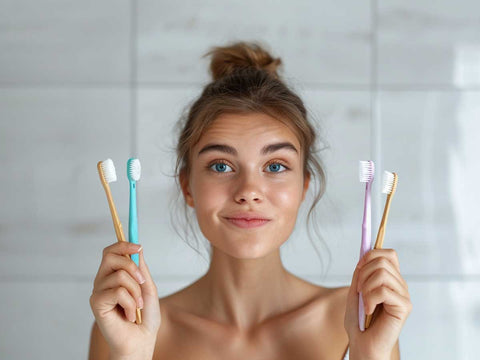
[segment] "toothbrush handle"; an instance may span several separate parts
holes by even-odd
[[[360,253],[360,260],[371,248],[371,182],[367,182],[366,185],[365,197],[364,208],[364,214],[362,226],[362,239]],[[359,307],[358,311],[359,327],[362,332],[365,330],[364,324],[365,318],[365,312],[362,291],[359,294]]]
[[[130,183],[130,192],[129,215],[129,242],[136,244],[139,244],[138,237],[137,210],[136,197],[136,183],[132,181]],[[138,268],[139,264],[139,253],[134,253],[136,254],[131,254],[131,258],[135,263]]]
[[[383,246],[383,242],[385,234],[385,230],[387,222],[390,206],[392,197],[391,194],[388,194],[380,226],[378,232],[374,248],[377,249],[381,249]],[[365,329],[367,329],[370,325],[372,319],[373,313],[368,315],[365,318]]]
[[[129,242],[133,243],[138,244],[138,233],[137,216],[136,193],[136,182],[130,182],[130,191],[129,214]],[[136,323],[141,325],[142,321],[142,314],[140,308],[136,308]],[[131,254],[131,258],[138,267],[139,265],[139,253],[135,253]]]
[[[118,241],[126,241],[125,238],[120,220],[119,219],[113,199],[111,193],[108,183],[107,186],[104,186],[105,191],[111,214],[114,227],[116,236]]]
[[[114,204],[109,185],[105,181],[101,181],[103,186],[107,197],[107,200],[112,218],[116,236],[118,242],[126,242],[122,226],[116,210],[115,204]],[[137,308],[136,311],[136,324],[142,324],[141,309]],[[101,174],[99,169],[100,178],[103,179],[103,175]],[[125,254],[126,258],[130,259],[129,255]],[[98,166],[100,168],[100,162]]]

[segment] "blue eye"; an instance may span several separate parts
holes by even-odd
[[[280,171],[276,171],[279,170],[281,166],[282,167],[286,169],[286,167],[279,163],[272,163],[267,166],[272,170],[274,170],[271,172],[282,172]]]
[[[226,167],[230,167],[226,164],[221,162],[218,162],[211,165],[210,168],[214,167],[217,171],[223,173]]]
[[[231,171],[224,171],[228,168],[229,168],[231,169],[229,165],[223,162],[219,161],[218,162],[212,163],[206,167],[209,169],[215,172],[220,173],[226,173]],[[278,162],[273,162],[266,166],[271,170],[266,172],[278,173],[281,173],[287,170],[288,170],[288,168],[280,163]],[[285,168],[281,171],[281,167]]]

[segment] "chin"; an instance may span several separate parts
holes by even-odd
[[[212,247],[214,247],[218,250],[232,257],[239,259],[255,259],[262,258],[279,249],[281,244],[276,244],[272,238],[253,234],[245,236],[233,236],[230,233],[228,238],[223,237],[223,240],[213,243],[211,242]]]

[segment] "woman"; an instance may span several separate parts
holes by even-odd
[[[213,79],[190,109],[178,141],[176,174],[186,204],[194,209],[200,229],[211,245],[211,262],[206,274],[189,286],[171,295],[158,299],[157,290],[143,257],[143,251],[133,244],[116,243],[104,249],[102,262],[95,280],[90,302],[96,320],[93,326],[90,351],[90,359],[343,359],[348,348],[351,359],[399,359],[398,337],[411,308],[407,284],[400,273],[396,251],[389,249],[372,250],[357,264],[350,287],[328,288],[309,283],[288,272],[283,266],[280,256],[280,246],[287,241],[294,228],[299,208],[309,187],[311,178],[319,179],[321,186],[312,208],[324,193],[324,171],[315,153],[315,130],[308,121],[303,101],[282,82],[277,72],[281,59],[275,59],[258,44],[239,42],[228,46],[215,48],[206,55],[212,55],[210,68]],[[374,320],[366,331],[360,332],[358,324],[358,291],[363,293],[366,313],[371,314],[376,307]],[[139,277],[135,264],[124,256],[139,251],[140,255]],[[143,321],[141,325],[134,323],[136,306],[142,308]]]

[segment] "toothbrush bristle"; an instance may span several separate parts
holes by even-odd
[[[369,161],[359,161],[359,181],[362,182],[368,182],[372,181],[374,174],[374,165],[373,161],[367,160]]]
[[[114,182],[117,180],[116,172],[113,161],[110,159],[106,159],[108,160],[102,161],[101,166],[104,178],[107,183]]]
[[[137,181],[140,179],[141,171],[141,165],[139,160],[135,158],[134,159],[130,159],[128,160],[127,169],[127,174],[129,179],[133,181]]]
[[[390,172],[386,171],[384,171],[383,178],[383,186],[382,193],[389,194],[392,192],[394,183],[394,174]]]

